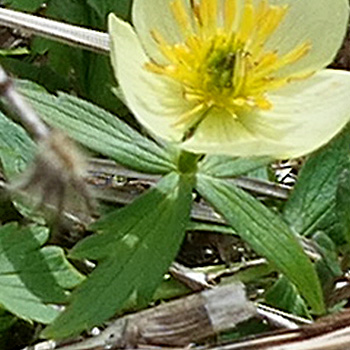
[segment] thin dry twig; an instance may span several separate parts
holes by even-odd
[[[121,165],[109,160],[93,158],[90,158],[88,162],[88,177],[92,178],[98,174],[104,174],[108,180],[120,176],[128,178],[133,178],[141,182],[152,184],[156,183],[161,177],[158,175],[145,174],[137,171],[126,168]],[[242,176],[237,178],[227,179],[239,187],[255,194],[277,199],[285,200],[289,197],[290,189],[272,182]],[[111,187],[110,182],[106,181],[106,186],[100,186],[101,188],[106,187]]]
[[[178,347],[185,346],[193,342],[201,341],[233,328],[238,324],[256,315],[256,308],[245,296],[244,288],[241,282],[229,285],[218,287],[165,303],[153,308],[119,318],[98,335],[81,341],[52,348],[54,344],[46,342],[25,350],[95,350],[125,348],[133,348],[139,345],[147,345],[147,349],[151,345],[163,345],[167,347]]]
[[[108,54],[109,50],[109,39],[108,34],[101,32],[85,28],[64,23],[57,21],[12,10],[3,8],[0,8],[0,24],[8,27],[17,29],[60,42],[77,47],[100,53]]]
[[[51,133],[49,129],[42,121],[36,113],[27,102],[16,90],[12,81],[8,76],[2,67],[0,65],[0,95],[6,99],[10,106],[18,116],[23,124],[27,130],[36,140],[38,142],[48,139]]]
[[[350,311],[346,310],[335,315],[327,316],[312,324],[295,329],[267,333],[236,342],[229,343],[211,347],[210,350],[299,350],[345,350],[350,348]]]
[[[312,324],[312,321],[280,310],[273,308],[263,304],[257,303],[257,312],[259,316],[265,319],[272,325],[279,328],[294,329],[298,328],[302,325]]]

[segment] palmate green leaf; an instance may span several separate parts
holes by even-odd
[[[192,185],[189,178],[172,173],[162,179],[157,186],[138,198],[130,205],[109,214],[92,226],[101,233],[90,237],[79,243],[73,250],[71,254],[73,258],[98,260],[98,265],[86,281],[73,292],[69,307],[44,331],[43,336],[51,338],[64,338],[78,333],[87,328],[100,324],[120,310],[127,299],[135,292],[142,305],[151,298],[155,290],[162,280],[163,275],[173,260],[182,242],[189,219],[192,196],[191,195]]]
[[[295,231],[302,235],[310,235],[319,230],[323,231],[332,237],[337,243],[344,243],[345,241],[335,209],[337,187],[339,181],[339,177],[345,167],[349,164],[350,158],[349,145],[350,147],[350,135],[349,128],[348,128],[327,146],[319,150],[308,159],[301,171],[294,189],[284,208],[284,218]]]
[[[35,153],[36,146],[22,127],[7,118],[4,114],[0,112],[0,159],[6,176],[10,178],[22,172],[33,158]]]
[[[199,172],[208,175],[219,178],[232,177],[243,175],[258,169],[271,163],[271,159],[267,157],[251,158],[235,158],[228,156],[207,156],[199,165]]]
[[[16,224],[8,224],[0,228],[0,304],[9,311],[21,318],[33,320],[43,323],[51,323],[59,312],[51,306],[52,303],[61,303],[66,301],[66,294],[64,288],[72,288],[82,281],[82,276],[65,260],[62,249],[55,247],[40,248],[46,241],[48,237],[48,231],[45,227],[31,226],[23,229]]]
[[[197,184],[196,188],[203,197],[208,200],[242,238],[258,253],[264,256],[271,262],[296,285],[301,294],[307,301],[315,313],[320,313],[324,312],[324,306],[321,287],[316,273],[309,259],[305,254],[296,236],[292,233],[283,220],[254,198],[242,190],[224,180],[218,179],[203,175],[197,176]]]
[[[19,91],[24,94],[46,122],[55,127],[62,129],[73,138],[87,147],[108,157],[128,167],[142,172],[162,174],[172,171],[175,167],[171,155],[155,143],[138,133],[115,116],[96,106],[81,99],[65,94],[60,93],[58,97],[39,90],[34,84],[27,82],[19,82],[18,87]]]

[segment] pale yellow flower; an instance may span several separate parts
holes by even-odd
[[[133,27],[113,15],[109,15],[109,28],[112,52],[111,57],[116,76],[129,107],[136,117],[153,135],[169,141],[179,143],[183,149],[196,153],[227,154],[234,156],[272,156],[278,158],[299,156],[311,152],[327,142],[341,130],[350,118],[350,73],[323,68],[332,61],[344,38],[348,19],[348,0],[133,0]]]

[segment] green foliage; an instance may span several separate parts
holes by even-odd
[[[0,112],[0,158],[2,166],[6,176],[10,178],[22,172],[33,158],[35,147],[34,143],[23,129],[23,128],[18,125],[7,118],[4,114]]]
[[[49,94],[40,89],[36,86],[27,82],[18,82],[19,91],[25,95],[47,123],[51,125],[64,130],[73,138],[89,148],[133,169],[150,173],[166,173],[173,170],[175,166],[173,162],[172,156],[158,145],[140,134],[113,115],[98,107],[81,99],[65,94],[60,93],[58,97]]]
[[[115,14],[119,17],[125,19],[129,19],[131,14],[131,8],[132,0],[107,0],[103,1],[99,0],[87,0],[87,2],[91,7],[95,9],[99,16],[103,18],[104,17],[110,12],[116,13]]]
[[[12,350],[23,349],[32,339],[33,325],[25,321],[20,320],[11,314],[5,311],[0,309],[0,350]]]
[[[350,241],[350,166],[342,171],[339,177],[339,181],[336,194],[336,211],[337,217],[340,223],[343,236],[346,240],[349,245]]]
[[[331,236],[338,244],[345,243],[345,238],[341,229],[336,212],[336,196],[339,177],[343,170],[348,166],[350,158],[349,148],[350,138],[350,134],[348,128],[329,145],[320,150],[310,157],[304,166],[301,172],[297,183],[284,209],[284,218],[296,232],[302,235],[310,235],[320,230]]]
[[[316,312],[323,312],[322,292],[315,271],[296,238],[281,219],[252,197],[223,180],[215,179],[217,177],[230,177],[253,171],[268,163],[268,159],[234,159],[226,157],[209,157],[200,163],[197,188],[201,194],[211,202],[218,211],[222,213],[236,232],[256,251],[266,257],[297,286],[300,292]],[[49,94],[39,87],[27,82],[18,82],[19,89],[43,116],[46,121],[53,126],[63,128],[74,138],[91,149],[110,157],[123,164],[140,171],[166,174],[174,169],[177,163],[174,159],[174,152],[163,148],[141,135],[109,113],[81,99],[60,93],[58,97]],[[119,263],[116,259],[114,264],[104,262],[105,256],[113,256],[119,249],[121,239],[119,235],[102,234],[91,238],[81,243],[87,255],[80,255],[80,244],[72,253],[75,258],[101,260],[96,270],[73,297],[71,307],[55,322],[53,334],[48,328],[48,334],[58,336],[68,335],[68,329],[74,332],[85,328],[86,324],[93,325],[101,322],[122,306],[125,301],[136,287],[124,291],[117,305],[112,308],[106,306],[99,319],[86,314],[85,319],[73,316],[82,314],[80,310],[96,296],[83,291],[95,290],[95,286],[105,283],[102,276],[110,275],[110,265],[115,272]],[[138,213],[147,212],[149,220],[158,223],[155,214],[151,212],[150,205],[140,200],[139,206],[131,206],[124,209],[129,213]],[[108,216],[102,230],[113,232],[123,231],[119,213],[118,217]],[[61,327],[68,319],[74,322],[61,331]],[[139,293],[139,297],[149,300],[151,295]],[[153,293],[159,280],[151,289]],[[95,240],[105,243],[96,244]],[[115,240],[115,244],[111,243],[110,239]],[[130,214],[136,220],[137,216]],[[102,229],[98,225],[94,228]],[[136,268],[131,264],[131,269]],[[167,267],[163,267],[163,273]]]
[[[38,84],[43,85],[51,92],[55,92],[57,90],[69,90],[70,85],[67,76],[60,75],[53,69],[47,65],[42,66],[34,65],[26,60],[22,60],[16,59],[12,57],[5,57],[0,59],[1,64],[6,71],[11,71],[15,72],[16,76],[20,76],[21,78],[37,82]]]
[[[265,302],[274,307],[291,313],[297,315],[305,317],[310,317],[307,307],[304,301],[301,297],[294,285],[284,276],[283,276],[276,281],[276,282],[268,291],[265,296]]]
[[[44,39],[36,39],[31,42],[29,52],[1,52],[0,63],[20,77],[39,82],[52,93],[62,90],[70,93],[51,94],[41,87],[30,82],[17,81],[18,88],[50,126],[62,129],[78,142],[93,151],[140,172],[164,175],[160,182],[127,206],[104,215],[90,227],[94,234],[79,242],[70,253],[70,258],[77,260],[93,260],[97,266],[86,279],[70,265],[63,250],[57,246],[44,246],[48,237],[48,228],[37,226],[22,227],[12,223],[0,227],[0,302],[4,309],[0,311],[0,349],[19,318],[49,324],[43,333],[44,337],[62,338],[77,334],[103,322],[122,311],[128,304],[142,308],[153,298],[161,298],[187,293],[188,289],[173,280],[162,283],[163,276],[174,259],[183,239],[186,229],[238,235],[257,253],[267,258],[268,262],[240,272],[232,277],[247,283],[258,283],[270,278],[264,302],[295,314],[309,317],[312,312],[319,314],[325,312],[324,297],[327,302],[336,278],[342,275],[339,251],[341,245],[350,244],[350,131],[346,130],[328,145],[309,157],[302,170],[297,184],[281,213],[273,206],[277,201],[263,203],[232,184],[227,178],[243,175],[266,178],[266,165],[271,161],[266,158],[239,159],[225,156],[206,156],[201,160],[170,145],[159,144],[138,132],[120,119],[128,116],[128,110],[111,91],[115,83],[108,57],[95,54]],[[131,0],[51,0],[39,11],[44,16],[87,27],[106,31],[106,15],[111,11],[130,21]],[[0,113],[0,159],[5,177],[10,179],[22,172],[33,159],[37,147],[21,127]],[[193,187],[225,218],[227,225],[190,222],[190,215]],[[5,4],[13,8],[28,11],[36,11],[42,6],[43,0],[6,0]],[[307,237],[320,256],[313,264],[307,256],[300,242],[302,236]],[[51,304],[67,304],[65,311],[60,313]],[[349,248],[343,250],[344,256],[349,259]],[[10,215],[5,208],[0,216]],[[34,217],[30,214],[25,217],[33,221]]]
[[[322,285],[322,286],[326,301],[333,290],[335,280],[342,275],[342,271],[338,257],[338,253],[335,245],[331,238],[321,231],[314,234],[313,239],[315,245],[318,251],[321,256],[321,258],[316,261],[315,266]]]
[[[28,11],[30,12],[35,11],[46,1],[43,0],[6,0],[3,2],[5,5],[9,5],[12,8],[17,10]]]
[[[28,49],[26,48],[20,47],[22,48],[6,49],[0,49],[0,55],[3,56],[20,56],[25,55],[29,53]]]
[[[100,233],[83,240],[71,251],[71,257],[78,259],[92,259],[98,262],[97,267],[81,286],[74,290],[67,309],[45,331],[44,336],[58,338],[70,336],[104,321],[122,309],[129,298],[136,293],[140,305],[146,305],[160,283],[163,275],[176,254],[187,226],[191,200],[191,175],[181,176],[175,173],[180,153],[172,148],[164,148],[142,135],[108,112],[79,98],[65,94],[51,95],[39,86],[20,80],[17,84],[19,89],[49,124],[63,129],[73,138],[94,151],[109,157],[124,165],[139,171],[166,175],[160,184],[129,206],[102,217],[92,228]],[[319,247],[325,258],[315,265],[322,279],[322,288],[314,268],[301,247],[298,238],[278,215],[254,198],[225,180],[225,178],[252,172],[268,164],[269,159],[233,159],[229,157],[207,157],[199,163],[196,189],[224,216],[231,228],[219,227],[214,229],[227,234],[237,233],[258,253],[266,257],[272,265],[285,276],[266,294],[272,304],[298,314],[308,314],[305,302],[317,313],[324,312],[322,289],[327,292],[339,268],[333,256],[331,261],[322,243]],[[294,230],[305,234],[306,229],[298,228],[305,226],[309,235],[314,234],[319,225],[308,226],[311,217],[316,222],[323,213],[322,208],[326,203],[335,212],[336,193],[347,184],[345,176],[343,180],[336,177],[349,161],[345,151],[348,144],[348,137],[345,132],[328,147],[311,157],[302,173],[300,183],[285,206],[284,217]],[[2,138],[3,150],[12,151],[6,161],[6,152],[0,152],[2,163],[7,163],[10,175],[19,172],[32,157],[34,146],[23,130],[3,116],[4,133]],[[314,183],[314,170],[329,174],[322,181]],[[21,169],[15,169],[14,153],[23,157]],[[6,143],[5,133],[12,131],[14,136]],[[276,304],[277,296],[284,293],[286,298]],[[342,207],[347,209],[344,198],[337,200]],[[270,264],[261,275],[272,272]],[[299,206],[310,214],[303,216]],[[315,207],[320,191],[323,195]],[[57,283],[60,288],[71,288]],[[344,208],[344,223],[347,216]],[[55,314],[46,323],[54,320]],[[56,261],[49,266],[56,267]],[[309,198],[310,191],[315,195]],[[203,224],[190,224],[195,227]]]
[[[255,251],[269,259],[272,263],[294,283],[316,313],[324,313],[324,307],[321,287],[315,271],[310,261],[304,252],[297,238],[290,230],[281,218],[244,191],[239,189],[232,184],[225,181],[202,175],[198,175],[196,187],[200,194],[209,201],[236,231]]]
[[[0,308],[0,332],[2,333],[12,327],[12,325],[16,322],[16,318],[12,315],[4,310],[1,310]]]
[[[121,309],[126,300],[132,293],[136,293],[141,305],[145,305],[150,300],[161,281],[163,276],[176,254],[184,236],[186,226],[189,219],[192,186],[190,180],[173,173],[167,176],[152,190],[140,197],[127,207],[111,213],[93,225],[100,233],[84,240],[75,247],[71,253],[72,257],[82,259],[93,259],[99,262],[98,266],[81,286],[73,292],[68,308],[44,332],[44,336],[56,338],[66,337],[101,323]]]
[[[239,176],[258,169],[270,163],[272,160],[266,157],[246,159],[244,158],[234,158],[227,156],[207,156],[200,164],[199,171],[204,174],[219,178]]]
[[[121,103],[112,92],[112,87],[115,83],[108,57],[89,52],[41,38],[34,38],[31,47],[31,54],[24,60],[5,59],[0,61],[11,71],[21,78],[29,78],[44,85],[51,91],[63,90],[68,91],[74,90],[79,95],[111,111],[126,114],[126,110]],[[100,30],[106,30],[106,21],[109,11],[125,18],[129,17],[131,4],[130,0],[115,1],[73,0],[49,0],[41,11],[41,15],[73,24]],[[7,0],[7,4],[12,8],[27,11],[36,11],[44,1]],[[39,58],[45,55],[45,59]]]
[[[43,323],[51,323],[59,312],[49,304],[66,302],[66,296],[65,289],[74,287],[82,281],[82,277],[65,259],[62,249],[58,247],[49,247],[39,248],[44,244],[48,237],[48,230],[43,227],[32,226],[22,228],[15,224],[8,224],[0,228],[0,303],[8,310],[19,317],[30,320],[34,320]]]

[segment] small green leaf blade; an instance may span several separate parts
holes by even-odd
[[[165,174],[175,169],[175,166],[171,155],[155,143],[140,134],[126,124],[110,113],[95,105],[76,97],[61,93],[57,97],[49,94],[38,89],[35,84],[21,81],[17,83],[20,92],[25,95],[28,100],[40,114],[45,121],[52,126],[62,129],[74,139],[85,146],[110,158],[128,167],[142,172],[160,174]]]
[[[310,315],[304,300],[300,295],[295,287],[285,276],[281,276],[274,284],[265,294],[265,302],[271,306],[291,313],[294,315],[310,318]]]
[[[350,158],[349,148],[350,142],[350,133],[348,128],[334,140],[330,144],[311,155],[303,167],[298,177],[298,180],[284,208],[283,214],[284,218],[293,230],[301,235],[311,235],[320,229],[327,234],[336,242],[340,244],[344,243],[345,239],[339,233],[339,222],[335,208],[337,188],[340,174],[345,167],[349,164]]]
[[[49,304],[58,303],[62,303],[66,301],[66,294],[64,288],[76,285],[82,281],[82,277],[65,259],[62,252],[57,257],[58,248],[56,248],[56,255],[54,260],[52,260],[52,253],[45,248],[41,249],[41,245],[44,244],[48,237],[48,229],[38,226],[32,226],[21,228],[17,224],[11,223],[0,228],[0,303],[9,311],[21,318],[38,321],[45,324],[52,322],[59,312]]]
[[[292,233],[283,220],[250,195],[227,181],[202,175],[197,176],[197,189],[202,196],[216,208],[239,235],[258,253],[264,256],[271,262],[296,285],[301,294],[307,301],[315,313],[324,313],[324,305],[322,291],[319,280],[311,262],[304,252],[296,236]]]
[[[64,251],[61,247],[50,245],[51,246],[46,246],[41,249],[41,252],[52,275],[55,279],[57,283],[61,288],[66,289],[71,289],[79,285],[85,278],[82,274],[75,269],[68,261],[66,258]],[[34,271],[40,271],[40,268],[35,268],[32,265]]]
[[[337,248],[333,241],[328,235],[321,231],[319,231],[313,235],[312,239],[315,248],[320,256],[320,258],[316,260],[315,267],[322,285],[324,296],[328,304],[334,293],[334,285],[336,280],[344,274],[341,267],[339,258]]]
[[[71,302],[65,311],[56,319],[54,323],[44,330],[43,336],[51,338],[64,338],[101,323],[118,312],[132,293],[136,293],[139,300],[144,303],[149,300],[162,280],[163,275],[175,257],[183,239],[190,215],[192,183],[186,178],[172,172],[161,180],[158,185],[134,201],[130,206],[112,213],[93,226],[102,232],[83,241],[72,251],[71,256],[75,258],[96,258],[99,262],[97,267],[88,278],[72,294]]]
[[[251,158],[235,158],[228,156],[206,156],[203,161],[199,165],[199,172],[207,175],[219,178],[232,177],[243,175],[258,169],[271,163],[271,159],[267,157]]]

